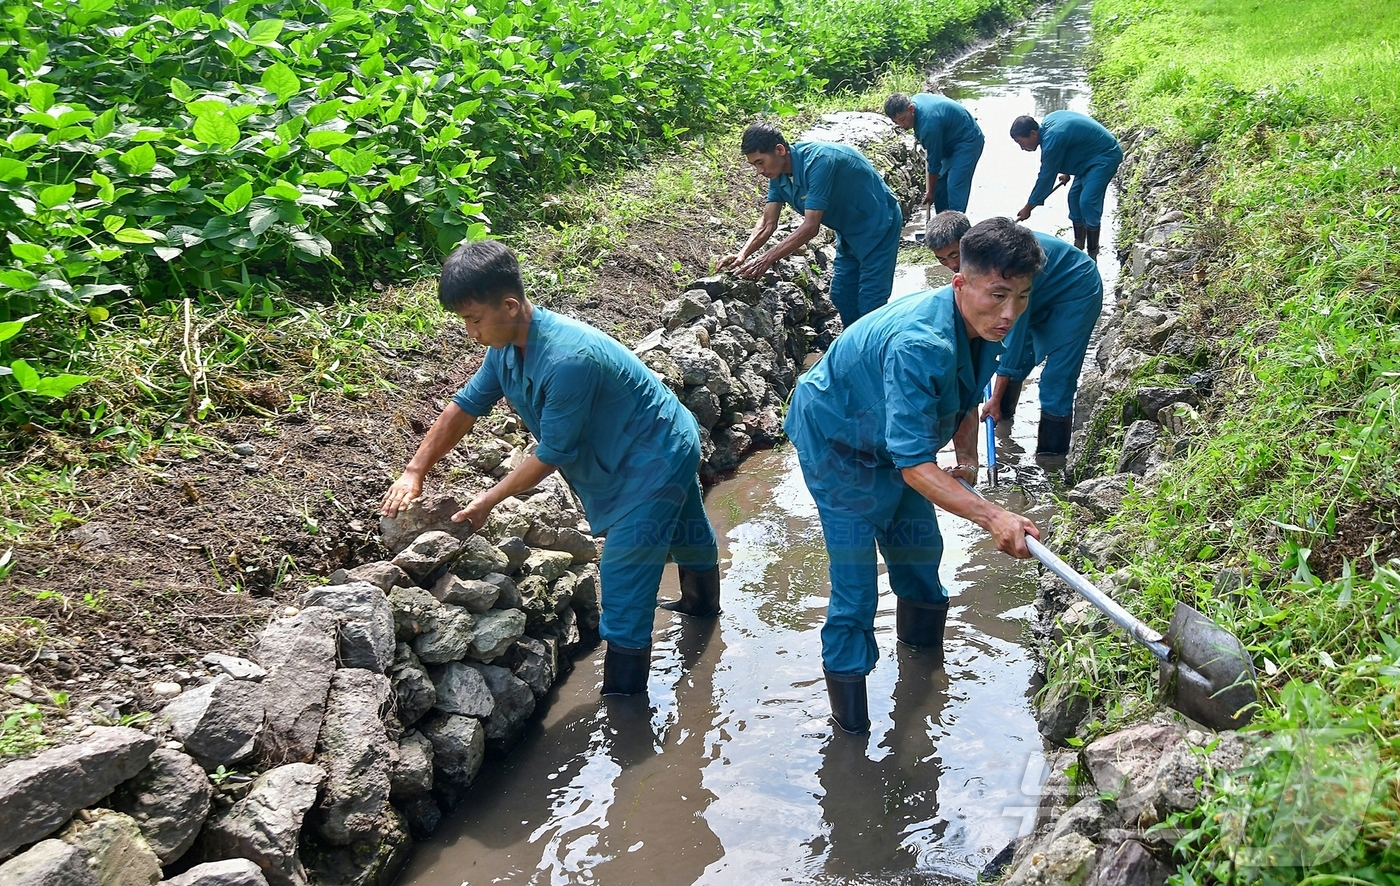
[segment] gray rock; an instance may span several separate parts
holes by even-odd
[[[1051,642],[1057,645],[1066,638],[1087,633],[1100,633],[1105,631],[1108,623],[1095,606],[1088,599],[1079,599],[1071,603],[1055,620],[1050,633]]]
[[[147,767],[134,778],[123,784],[113,796],[112,807],[117,811],[127,814],[136,822],[147,842],[159,858],[162,865],[168,865],[178,859],[192,846],[209,811],[212,787],[204,770],[192,757],[175,750],[163,748],[154,752]]]
[[[1100,738],[1085,747],[1082,757],[1095,785],[1100,792],[1114,795],[1119,813],[1127,825],[1149,825],[1160,819],[1153,805],[1153,788],[1159,763],[1163,756],[1183,739],[1183,733],[1175,726],[1150,723],[1132,727]]]
[[[426,664],[438,664],[462,659],[466,656],[472,645],[476,617],[464,608],[447,604],[440,604],[440,612],[432,628],[412,640],[412,648],[422,662]]]
[[[274,768],[255,779],[247,795],[208,821],[199,841],[201,857],[212,860],[241,857],[254,861],[262,870],[270,886],[305,886],[307,879],[299,854],[299,837],[305,815],[315,803],[326,774],[320,767],[306,763],[292,763]]]
[[[431,530],[415,538],[407,547],[394,557],[393,564],[401,568],[414,581],[420,584],[429,584],[443,571],[447,569],[465,549],[470,539],[465,540],[443,530]]]
[[[554,544],[558,535],[558,527],[549,523],[540,521],[553,518],[537,514],[536,519],[530,526],[524,537],[527,544],[535,548],[546,548]]]
[[[471,658],[484,662],[490,662],[506,652],[514,642],[524,634],[527,623],[527,616],[522,610],[494,610],[477,617],[469,654]]]
[[[681,371],[682,382],[688,386],[703,386],[720,396],[728,393],[732,382],[729,367],[717,353],[707,347],[699,347],[686,342],[680,342],[671,351],[671,357]]]
[[[705,315],[712,303],[711,296],[703,288],[685,291],[679,298],[668,301],[662,307],[662,325],[669,329],[673,329]]]
[[[1073,503],[1086,508],[1098,519],[1103,519],[1117,512],[1121,507],[1123,499],[1131,489],[1135,475],[1128,473],[1120,473],[1086,479],[1068,490],[1067,497]]]
[[[436,688],[417,658],[405,644],[399,644],[412,659],[412,664],[395,665],[390,676],[396,714],[402,726],[411,726],[429,711],[436,702]]]
[[[393,612],[385,594],[378,586],[367,582],[355,582],[349,584],[329,586],[310,590],[299,598],[302,607],[323,606],[336,612],[340,620],[338,651],[340,667],[361,668],[382,674],[394,658],[395,624]]]
[[[388,802],[390,786],[390,742],[386,734],[381,716],[390,696],[390,681],[381,674],[358,668],[341,668],[334,676],[318,747],[318,761],[327,771],[324,793],[315,816],[319,835],[333,845],[343,846],[369,835]]]
[[[441,820],[441,811],[431,794],[418,794],[395,801],[395,805],[403,815],[411,833],[416,839],[425,840],[432,835]]]
[[[1078,552],[1100,570],[1105,570],[1120,560],[1124,541],[1120,534],[1103,528],[1093,528],[1077,542]]]
[[[502,573],[510,570],[510,560],[507,554],[481,536],[473,536],[467,540],[465,547],[451,567],[452,573],[464,579],[480,579],[491,573]]]
[[[256,659],[269,672],[262,684],[266,690],[266,723],[260,742],[260,756],[269,763],[310,760],[314,753],[324,713],[337,653],[338,618],[335,613],[323,607],[310,607],[292,617],[273,621],[259,636]]]
[[[597,566],[591,565],[574,567],[569,570],[575,577],[572,599],[572,604],[576,609],[597,611],[599,604],[599,570]]]
[[[489,718],[495,707],[495,699],[480,670],[459,662],[450,662],[435,674],[436,695],[435,708],[447,713],[482,718]]]
[[[434,750],[431,742],[419,731],[410,731],[399,741],[391,766],[391,796],[396,803],[405,798],[429,792],[433,785],[433,770]]]
[[[163,882],[161,886],[268,886],[267,881],[258,865],[247,859],[235,858],[198,865],[179,875]]]
[[[1131,381],[1133,373],[1145,365],[1152,358],[1142,351],[1132,348],[1125,348],[1113,357],[1105,369],[1103,378],[1104,392],[1111,394],[1124,390]]]
[[[692,413],[701,427],[712,428],[720,421],[722,415],[720,398],[708,388],[701,386],[689,386],[681,397],[682,405]]]
[[[1045,740],[1058,746],[1064,746],[1067,739],[1074,735],[1089,713],[1089,699],[1077,691],[1075,686],[1056,682],[1042,699],[1037,712],[1038,728]]]
[[[521,598],[521,609],[527,616],[527,630],[537,632],[550,627],[558,620],[549,583],[541,576],[531,575],[521,580],[518,586]]]
[[[427,531],[443,531],[460,538],[466,538],[472,533],[470,522],[453,523],[450,518],[464,507],[454,496],[425,497],[416,500],[394,517],[381,517],[379,523],[380,534],[387,549],[397,555],[413,541]]]
[[[452,714],[435,714],[425,722],[422,733],[432,744],[434,751],[434,794],[446,802],[449,807],[456,805],[465,790],[474,780],[484,759],[485,747],[485,730],[478,719]]]
[[[565,660],[583,645],[585,632],[595,640],[599,621],[597,612],[582,613],[572,608],[559,616],[555,624],[553,634],[558,639],[561,660]]]
[[[395,880],[409,853],[411,842],[403,816],[392,807],[386,807],[374,829],[374,836],[343,847],[316,844],[303,851],[311,880],[319,886],[390,886]]]
[[[427,591],[415,586],[397,586],[390,591],[387,598],[393,616],[395,637],[397,641],[406,642],[434,628],[440,614],[440,602]]]
[[[509,747],[534,711],[535,699],[530,687],[507,669],[490,665],[472,665],[480,669],[495,700],[495,708],[485,723],[485,739],[494,750],[502,751]]]
[[[347,569],[338,569],[328,577],[327,583],[331,585],[347,584],[357,582],[367,582],[374,585],[387,595],[394,587],[411,584],[411,579],[399,566],[387,561],[377,561]]]
[[[463,607],[473,613],[483,613],[489,611],[495,603],[499,594],[499,587],[489,582],[478,579],[463,579],[449,572],[438,580],[431,589],[431,595],[439,601]]]
[[[527,559],[523,567],[524,573],[528,576],[537,576],[547,583],[552,583],[568,570],[573,563],[573,558],[568,552],[541,550],[532,553]]]
[[[489,573],[480,580],[493,584],[497,588],[498,594],[494,607],[498,609],[518,609],[521,605],[521,595],[514,581],[502,573]]]
[[[1011,872],[1003,882],[1004,886],[1079,886],[1091,872],[1097,855],[1097,848],[1093,842],[1080,834],[1071,832],[1053,839],[1039,842]]]
[[[639,355],[644,365],[649,369],[669,388],[676,393],[684,388],[683,374],[677,363],[668,352],[660,347],[656,347]]]
[[[151,886],[161,879],[161,862],[143,836],[137,824],[130,816],[107,809],[86,810],[73,820],[59,835],[59,839],[77,846],[86,852],[89,864],[101,886]]]
[[[523,637],[518,641],[519,659],[512,667],[512,672],[528,685],[537,699],[546,694],[557,678],[557,668],[556,647],[554,642],[528,637]]]
[[[89,855],[81,848],[57,839],[49,839],[38,843],[25,852],[0,864],[0,886],[101,886],[94,871],[89,864]]]
[[[1117,473],[1145,474],[1152,467],[1161,460],[1157,452],[1157,443],[1161,435],[1161,427],[1154,421],[1141,420],[1133,423],[1127,430],[1117,468]]]
[[[1098,797],[1086,797],[1069,808],[1060,816],[1050,834],[1051,842],[1068,833],[1076,833],[1095,841],[1105,826],[1111,822],[1111,815],[1108,808]]]
[[[1120,844],[1117,850],[1100,862],[1090,886],[1164,886],[1170,874],[1169,870],[1157,860],[1140,842],[1127,841]]]
[[[513,537],[502,540],[496,547],[507,559],[507,568],[502,572],[513,573],[521,567],[531,552],[529,547],[520,537]]]
[[[1247,747],[1244,740],[1235,732],[1208,734],[1193,730],[1187,733],[1183,741],[1171,747],[1160,759],[1149,790],[1138,804],[1144,810],[1137,818],[1150,824],[1163,820],[1172,813],[1194,809],[1203,801],[1203,785],[1208,784],[1212,773],[1233,771],[1242,764]]]
[[[1162,407],[1179,402],[1194,406],[1199,404],[1199,397],[1194,388],[1184,387],[1176,388],[1145,387],[1137,389],[1136,404],[1140,414],[1155,420]]]
[[[10,763],[0,769],[0,857],[5,857],[21,846],[34,842],[52,833],[75,812],[110,794],[117,785],[135,776],[145,768],[157,746],[155,738],[137,730],[125,727],[103,727],[95,730],[91,737],[80,743],[52,749],[30,758]]]
[[[577,565],[598,561],[600,554],[598,543],[595,538],[570,527],[559,527],[554,541],[549,547],[553,550],[569,553],[572,558],[572,564]]]
[[[169,724],[173,734],[184,746],[185,750],[207,769],[232,764],[251,756],[264,725],[265,693],[263,684],[236,680],[221,676],[206,684],[190,690],[174,699],[161,710],[159,719]]]
[[[212,673],[225,675],[236,680],[248,680],[259,683],[267,674],[266,670],[254,662],[235,656],[218,653],[209,653],[202,657],[201,662],[209,667]]]

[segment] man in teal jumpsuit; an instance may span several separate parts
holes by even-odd
[[[1027,220],[1036,205],[1041,205],[1054,188],[1057,172],[1060,185],[1074,178],[1068,197],[1070,219],[1073,225],[1076,248],[1086,249],[1090,257],[1097,261],[1105,192],[1124,156],[1118,142],[1107,129],[1087,115],[1071,111],[1056,111],[1046,116],[1041,124],[1028,115],[1014,119],[1010,135],[1025,152],[1041,149],[1041,167],[1036,183],[1026,204],[1017,214],[1019,221]]]
[[[850,146],[819,142],[802,142],[789,146],[777,127],[763,122],[750,125],[743,134],[741,148],[751,166],[770,180],[765,207],[742,251],[720,260],[718,270],[734,267],[739,275],[752,280],[762,277],[775,261],[797,251],[817,234],[823,224],[835,231],[837,250],[829,292],[845,327],[889,301],[903,221],[900,203],[865,156]],[[754,255],[775,232],[784,202],[804,217],[800,226],[770,250]]]
[[[698,477],[700,442],[698,424],[667,387],[627,349],[595,328],[533,305],[525,295],[516,257],[499,242],[483,241],[460,246],[444,263],[438,295],[444,307],[462,317],[472,338],[489,348],[481,367],[440,414],[399,479],[386,494],[380,513],[392,516],[420,494],[424,476],[503,396],[538,441],[536,452],[452,518],[482,528],[491,509],[506,498],[533,488],[557,468],[581,499],[593,533],[607,536],[601,560],[601,636],[608,641],[604,667],[603,695],[632,695],[646,690],[656,593],[668,553],[679,565],[682,598],[666,607],[701,618],[719,613],[719,578],[716,540],[703,508]]]
[[[1033,233],[1047,257],[1044,267],[1033,279],[1029,306],[1006,338],[990,398],[981,412],[997,421],[1013,416],[1023,381],[1034,367],[1045,362],[1040,381],[1041,414],[1038,429],[1037,455],[1066,455],[1069,447],[1074,399],[1085,353],[1102,308],[1103,284],[1095,262],[1081,251],[1046,233]],[[960,266],[958,243],[971,226],[965,214],[953,211],[937,214],[930,224],[926,241],[943,265],[956,273]]]
[[[830,563],[831,594],[822,636],[823,665],[834,717],[841,729],[857,733],[869,728],[865,680],[878,658],[873,626],[877,602],[877,545],[883,556],[897,601],[897,638],[909,645],[941,651],[948,597],[937,575],[943,547],[934,505],[974,521],[991,532],[999,549],[1020,558],[1029,556],[1024,535],[1039,536],[1033,523],[969,492],[955,478],[976,481],[976,422],[968,421],[993,370],[1005,336],[1027,304],[1032,278],[1044,259],[1032,233],[1006,219],[990,219],[973,228],[962,241],[962,268],[948,287],[901,298],[851,326],[796,386],[784,427],[796,447],[805,481],[817,504]],[[952,439],[959,464],[946,470],[937,466],[937,451]]]
[[[884,113],[900,128],[913,131],[927,155],[925,205],[932,204],[937,213],[949,209],[966,212],[973,174],[985,143],[984,135],[970,112],[959,103],[942,95],[920,93],[910,97],[901,93],[894,93],[885,100]]]

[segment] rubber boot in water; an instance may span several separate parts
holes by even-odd
[[[635,695],[646,692],[649,673],[651,645],[635,648],[608,642],[604,662],[604,670],[602,692],[602,696],[624,696]]]
[[[861,734],[869,731],[870,725],[868,710],[865,676],[856,674],[837,674],[824,669],[824,673],[834,720],[843,731],[853,734]]]
[[[699,570],[681,566],[679,570],[679,580],[681,595],[679,600],[661,604],[661,608],[698,618],[708,618],[720,614],[720,575],[718,565],[707,569]]]
[[[1076,249],[1084,250],[1086,246],[1087,228],[1086,224],[1082,222],[1072,221],[1074,237],[1074,245]]]
[[[1000,397],[1000,410],[1003,421],[1013,419],[1022,390],[1023,384],[1022,380],[1009,380]]]
[[[1071,434],[1071,415],[1058,416],[1042,411],[1038,430],[1037,455],[1054,456],[1066,455],[1069,450]]]
[[[897,598],[896,631],[898,640],[908,646],[933,653],[936,663],[941,664],[943,660],[943,641],[948,604],[946,600],[939,603],[929,603]]]
[[[1087,254],[1097,262],[1100,250],[1100,243],[1101,227],[1087,227]]]

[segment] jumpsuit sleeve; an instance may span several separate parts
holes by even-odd
[[[544,386],[544,406],[540,413],[537,457],[546,464],[554,466],[565,466],[577,460],[580,446],[601,383],[601,372],[597,364],[578,355],[572,355],[559,361],[553,366]]]
[[[1028,308],[1017,321],[1003,341],[1004,348],[997,371],[998,375],[1008,376],[1016,380],[1023,380],[1033,366],[1033,349],[1030,328],[1031,312]]]
[[[936,120],[921,128],[920,141],[926,152],[927,158],[927,172],[935,174],[940,173],[944,152],[944,141],[945,127]]]
[[[1034,206],[1042,205],[1053,189],[1054,181],[1062,161],[1064,152],[1056,141],[1048,144],[1042,143],[1041,163],[1039,173],[1034,187],[1028,200],[1028,204]]]
[[[821,154],[816,154],[809,159],[806,167],[807,181],[807,194],[804,204],[806,210],[825,211],[830,208],[830,201],[835,171],[833,162],[827,157]]]
[[[494,348],[488,354],[481,366],[464,387],[453,396],[453,402],[466,413],[478,418],[487,414],[504,395],[498,374],[498,358]]]
[[[883,383],[887,409],[886,442],[896,467],[902,469],[934,461],[941,444],[939,412],[947,397],[957,395],[948,385],[956,389],[955,354],[946,342],[898,340],[892,343],[884,362]]]

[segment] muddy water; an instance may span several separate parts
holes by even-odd
[[[658,609],[649,693],[645,698],[600,700],[601,648],[555,687],[542,715],[508,758],[488,764],[464,804],[431,842],[419,845],[400,882],[420,886],[471,884],[936,884],[972,882],[983,865],[1027,824],[1042,778],[1042,747],[1030,709],[1035,673],[1023,639],[1036,584],[1033,567],[996,553],[982,529],[948,514],[939,516],[947,547],[941,574],[952,596],[943,669],[894,642],[894,599],[883,584],[876,626],[881,659],[868,680],[872,729],[868,736],[852,737],[832,728],[821,670],[819,633],[828,589],[820,529],[792,449],[785,446],[748,459],[738,476],[710,490],[706,503],[721,543],[723,616],[700,624]],[[1029,191],[1038,163],[1005,136],[1013,116],[1088,105],[1081,52],[1087,42],[1087,8],[1051,12],[993,49],[967,61],[943,81],[947,91],[972,107],[988,137],[969,209],[973,218],[1016,212]],[[1033,460],[1037,392],[1032,378],[1022,398],[1022,420],[1002,429],[1001,458],[1011,463],[1007,483],[988,494],[1041,523],[1049,517],[1048,481]],[[916,262],[900,266],[896,295],[942,284],[943,271]],[[1032,216],[1031,227],[1055,234],[1067,227],[1063,188]],[[661,595],[676,596],[674,570],[668,568]],[[1100,265],[1109,280],[1117,271],[1106,251]]]

